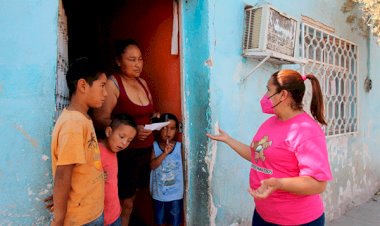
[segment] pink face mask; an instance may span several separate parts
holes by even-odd
[[[269,97],[267,94],[264,95],[260,101],[261,106],[263,114],[264,113],[268,114],[272,114],[276,113],[274,111],[274,107],[275,107],[279,104],[282,102],[280,102],[274,106],[273,107],[273,104],[270,98],[279,93],[276,93]]]

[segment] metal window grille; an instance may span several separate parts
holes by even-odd
[[[61,1],[59,2],[58,21],[58,48],[57,67],[56,90],[56,94],[55,92],[56,100],[56,109],[55,118],[57,119],[62,110],[69,104],[69,94],[67,86],[65,77],[68,67],[68,43],[67,22],[67,18]]]
[[[314,74],[319,80],[324,97],[325,115],[328,125],[323,128],[327,136],[333,136],[353,133],[357,132],[358,126],[358,95],[357,82],[358,84],[357,69],[358,47],[356,44],[340,38],[328,32],[304,23],[301,24],[300,47],[301,57],[306,59],[309,62],[302,68],[302,73],[307,74]],[[311,86],[309,82],[306,91],[305,106],[309,106],[311,99]]]

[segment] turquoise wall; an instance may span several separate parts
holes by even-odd
[[[300,20],[302,14],[334,28],[336,35],[357,44],[359,48],[358,68],[359,110],[359,128],[356,134],[328,138],[329,154],[334,177],[323,196],[326,206],[327,219],[331,220],[341,215],[349,208],[367,201],[380,187],[380,156],[376,147],[379,147],[380,123],[375,116],[380,110],[380,105],[376,98],[379,94],[378,86],[380,82],[376,76],[379,72],[379,66],[376,62],[379,57],[379,48],[372,39],[371,44],[371,61],[370,66],[373,83],[373,88],[368,94],[364,90],[364,80],[367,74],[367,39],[352,29],[352,25],[345,23],[347,15],[342,13],[340,9],[344,1],[314,0],[306,1],[298,0],[286,1],[276,0],[270,1],[228,0],[224,1],[208,0],[207,3],[198,1],[184,1],[183,13],[184,83],[185,91],[184,95],[187,118],[185,139],[187,143],[189,184],[187,217],[190,222],[195,222],[200,211],[207,207],[208,225],[250,225],[254,204],[252,197],[248,193],[250,163],[244,160],[226,145],[208,140],[204,156],[202,132],[206,127],[213,133],[219,126],[232,136],[245,143],[249,144],[258,127],[268,116],[261,113],[259,100],[266,90],[266,83],[270,75],[281,68],[268,62],[264,64],[245,81],[240,81],[259,61],[241,57],[244,14],[245,4],[269,3],[281,11]],[[205,106],[206,90],[209,91],[209,107]],[[201,90],[205,93],[199,94],[194,93]],[[293,68],[300,69],[296,64]],[[192,6],[190,11],[186,6]],[[193,73],[199,70],[203,73]],[[200,84],[193,82],[201,80]],[[208,194],[203,194],[207,188]],[[199,182],[203,185],[194,185]],[[198,49],[201,44],[202,50]]]
[[[12,1],[0,0],[0,27],[1,31],[0,44],[0,153],[0,225],[16,224],[21,225],[46,224],[49,214],[44,209],[42,199],[47,196],[51,189],[50,158],[50,134],[52,129],[55,106],[55,87],[57,44],[57,17],[58,1],[44,0]]]
[[[254,205],[253,200],[247,192],[248,184],[249,163],[241,158],[225,145],[209,141],[205,136],[205,132],[214,132],[218,126],[245,143],[249,143],[258,126],[268,117],[260,112],[259,100],[265,91],[265,86],[270,74],[280,69],[277,65],[266,63],[245,81],[240,80],[259,62],[241,57],[241,46],[243,27],[243,11],[245,4],[254,5],[265,1],[229,0],[187,1],[180,1],[181,14],[182,78],[184,126],[184,143],[186,155],[186,213],[187,225],[249,225]],[[39,0],[11,1],[0,0],[0,26],[2,33],[0,40],[0,150],[0,207],[1,225],[11,223],[21,225],[46,224],[49,216],[41,200],[49,194],[51,189],[50,158],[50,139],[55,107],[55,87],[57,44],[57,17],[58,1]],[[298,0],[286,1],[267,1],[280,10],[298,19],[302,14],[320,21],[336,29],[336,35],[359,44],[359,129],[359,133],[327,139],[334,178],[324,195],[328,219],[333,219],[344,213],[348,208],[366,201],[379,188],[380,156],[376,147],[380,147],[380,123],[376,116],[380,109],[380,103],[377,99],[380,93],[379,84],[380,66],[377,62],[380,56],[380,49],[373,39],[370,40],[370,63],[367,62],[367,39],[351,31],[351,26],[345,23],[346,16],[340,10],[343,1],[315,0],[306,1]],[[369,68],[374,87],[368,94],[364,91],[363,84]]]
[[[208,206],[211,196],[209,195],[210,187],[208,179],[210,175],[206,161],[207,151],[207,139],[205,135],[209,126],[209,79],[210,69],[206,63],[209,58],[210,54],[209,46],[211,45],[208,32],[209,26],[208,9],[208,5],[207,1],[181,1],[181,6],[182,17],[181,26],[182,58],[181,62],[182,66],[182,93],[184,132],[184,137],[186,174],[186,192],[185,203],[186,201],[185,213],[187,221],[187,225],[208,225],[209,219],[209,211]]]

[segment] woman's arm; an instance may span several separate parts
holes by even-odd
[[[277,190],[280,190],[299,195],[307,195],[318,194],[322,193],[325,189],[328,181],[319,181],[310,176],[298,176],[300,177],[284,178],[272,178],[266,179],[261,181],[261,185],[257,190],[250,189],[249,192],[254,198],[261,199],[267,198],[271,193]]]
[[[107,96],[104,103],[103,104],[100,108],[96,109],[94,109],[93,115],[94,117],[95,127],[100,128],[104,128],[108,126],[111,122],[111,114],[117,103],[117,100],[119,96],[119,90],[115,83],[114,82],[114,77],[110,77],[107,81],[106,86]]]
[[[251,148],[247,145],[242,143],[231,137],[224,131],[220,129],[219,130],[219,134],[211,135],[213,134],[206,134],[210,139],[223,142],[230,146],[230,147],[242,157],[248,161],[252,162],[251,161]]]

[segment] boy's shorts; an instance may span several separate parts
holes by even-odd
[[[133,197],[135,194],[137,188],[147,187],[149,186],[150,168],[150,162],[152,147],[148,147],[148,148],[128,149],[118,152],[117,156],[118,158],[118,185],[119,197],[121,200]]]
[[[181,222],[183,205],[183,199],[165,202],[163,202],[153,199],[154,219],[156,224],[158,225],[162,225],[166,223],[170,225],[176,226],[180,226]]]
[[[118,217],[114,222],[106,226],[122,226],[122,222],[121,217]]]

